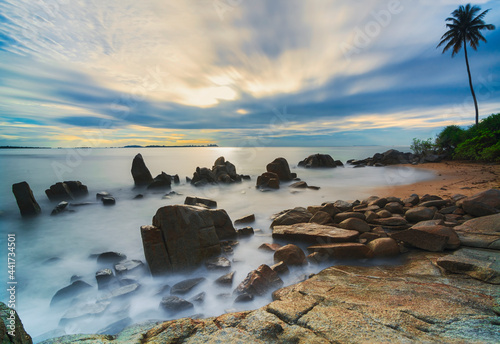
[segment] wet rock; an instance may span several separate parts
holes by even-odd
[[[235,271],[233,271],[221,276],[215,280],[215,283],[219,285],[226,286],[231,286],[233,282]]]
[[[415,229],[409,229],[398,232],[392,233],[390,236],[394,239],[402,242],[408,245],[428,251],[435,252],[443,251],[445,249],[448,239],[446,236],[442,235],[419,230]]]
[[[94,318],[99,316],[103,314],[109,306],[111,302],[98,302],[91,304],[78,304],[69,309],[61,318],[59,324],[61,326],[65,326],[71,323],[81,322],[83,320],[90,318]]]
[[[32,344],[33,342],[31,337],[25,330],[23,324],[16,311],[10,308],[2,302],[0,302],[0,342],[3,344]]]
[[[257,188],[262,189],[279,189],[280,185],[280,181],[279,176],[275,173],[269,172],[265,172],[257,178],[256,185]]]
[[[147,189],[170,189],[171,187],[172,180],[175,179],[171,176],[162,171],[159,175],[154,178],[152,182],[148,184]]]
[[[116,201],[114,197],[102,197],[101,200],[103,205],[109,206],[111,205],[115,205],[116,203]]]
[[[255,222],[255,216],[254,214],[250,214],[242,217],[234,221],[234,224],[246,224]]]
[[[357,218],[363,220],[365,220],[365,216],[363,213],[355,212],[343,212],[335,215],[334,218],[333,217],[335,223],[340,223],[345,220],[351,218]]]
[[[284,275],[289,273],[289,269],[287,265],[284,261],[279,261],[279,262],[271,266],[271,269],[277,273],[279,275]]]
[[[125,286],[119,287],[99,298],[99,301],[108,301],[127,298],[127,297],[131,297],[133,295],[138,291],[140,287],[140,283],[133,283]]]
[[[334,168],[338,166],[343,166],[343,165],[339,160],[335,161],[330,155],[326,154],[314,154],[316,155],[311,155],[298,163],[298,166],[302,167],[311,168]]]
[[[121,262],[127,259],[126,255],[122,253],[110,251],[108,251],[97,255],[97,263],[100,264],[106,264],[113,265]]]
[[[216,258],[211,258],[205,261],[205,265],[208,270],[226,270],[231,268],[231,263],[227,258],[223,257],[214,257]]]
[[[126,260],[114,265],[115,273],[116,271],[117,276],[120,276],[125,275],[131,272],[140,274],[141,276],[144,272],[145,267],[143,262],[139,260]]]
[[[136,186],[144,186],[148,185],[153,182],[153,178],[148,168],[147,168],[143,158],[141,154],[137,154],[134,158],[132,164],[131,172]]]
[[[395,240],[391,238],[376,238],[368,243],[367,246],[373,253],[373,257],[379,258],[386,257],[394,257],[400,255],[400,250],[399,246]]]
[[[308,184],[304,181],[299,181],[294,183],[293,183],[288,186],[291,188],[297,188],[301,189],[308,188]]]
[[[306,261],[306,257],[303,251],[297,246],[293,244],[289,244],[282,247],[275,251],[274,256],[274,261],[277,262],[283,261],[287,265],[303,265]]]
[[[189,302],[200,304],[202,304],[205,300],[206,296],[206,292],[201,292],[189,299]],[[195,318],[197,317],[193,317],[191,318]]]
[[[170,296],[162,298],[160,305],[160,309],[169,313],[173,313],[173,314],[181,312],[189,309],[193,309],[194,305],[190,302],[176,296]]]
[[[359,236],[359,232],[351,230],[347,230],[339,228],[311,223],[301,223],[297,224],[284,226],[274,226],[272,236],[276,239],[282,239],[294,241],[315,242],[346,242],[355,240]]]
[[[51,215],[52,216],[53,216],[57,215],[62,212],[65,211],[69,203],[65,201],[62,201],[52,210]]]
[[[92,286],[85,282],[80,280],[76,280],[71,282],[71,284],[57,291],[51,299],[50,306],[53,307],[63,303],[68,302],[73,298],[78,296],[84,293],[90,292],[93,288]]]
[[[343,221],[338,225],[342,228],[350,230],[354,230],[360,232],[370,232],[371,230],[370,226],[363,220],[359,218],[349,218]]]
[[[491,189],[467,198],[460,201],[463,209],[470,215],[478,217],[491,215],[495,214],[500,213],[500,190],[495,189]]]
[[[184,280],[173,285],[169,292],[172,294],[179,294],[181,295],[186,294],[206,280],[206,278],[202,277],[198,277],[200,278],[193,278]]]
[[[12,185],[12,191],[16,199],[22,217],[28,217],[35,216],[41,213],[41,209],[34,197],[32,190],[27,182],[23,181],[24,182],[17,183]]]
[[[250,294],[246,293],[241,293],[235,298],[234,303],[240,303],[249,302],[253,300],[254,298],[254,296]]]
[[[217,203],[215,200],[207,199],[209,198],[195,197],[187,196],[184,202],[184,204],[189,205],[196,206],[200,204],[206,205],[208,208],[212,208],[213,209],[217,208]]]
[[[238,294],[263,295],[272,289],[278,288],[283,285],[283,282],[276,272],[272,270],[269,266],[264,264],[259,266],[256,270],[251,271],[247,276],[238,286],[235,291]]]
[[[95,275],[98,287],[98,290],[109,289],[118,284],[118,281],[114,275],[111,269],[102,269],[98,271],[97,271]]]
[[[271,228],[272,227],[283,225],[291,225],[299,223],[307,223],[312,218],[312,214],[304,208],[300,207],[296,207],[296,208],[285,211],[284,213],[276,217],[271,224]]]
[[[276,251],[278,249],[283,246],[276,243],[264,243],[260,245],[258,249],[261,250],[272,252]]]
[[[422,207],[418,206],[419,207],[412,208],[407,211],[406,210],[405,217],[408,222],[414,223],[417,223],[423,221],[431,220],[433,219],[436,212],[435,208]]]
[[[59,182],[53,185],[48,189],[45,192],[50,201],[68,201],[73,200],[80,197],[84,197],[88,195],[88,188],[79,181],[65,181],[63,182]]]
[[[254,235],[254,229],[251,227],[246,227],[236,230],[238,238],[248,237]]]
[[[172,266],[167,252],[161,229],[151,225],[147,225],[145,226],[141,226],[141,235],[145,257],[150,271],[153,276],[161,276],[172,270]]]
[[[360,259],[371,258],[373,255],[373,253],[366,245],[358,243],[338,243],[332,244],[323,244],[310,246],[307,248],[308,252],[317,252],[322,255],[328,256],[334,259]]]
[[[310,218],[309,222],[311,223],[315,223],[319,224],[324,225],[324,224],[333,223],[333,220],[331,216],[327,213],[323,211],[318,211]]]
[[[276,158],[273,162],[269,163],[266,167],[267,172],[271,172],[276,174],[278,177],[280,181],[290,181],[297,177],[296,173],[291,173],[290,170],[289,165],[286,159],[284,158]]]
[[[99,201],[104,197],[108,197],[113,196],[109,193],[104,191],[100,191],[102,192],[97,192],[96,195],[96,200]]]

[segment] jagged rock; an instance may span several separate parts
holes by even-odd
[[[148,184],[147,189],[170,189],[173,178],[173,176],[171,176],[162,171],[159,175],[154,178],[152,182]]]
[[[279,176],[275,173],[269,172],[265,172],[257,178],[256,185],[257,188],[264,189],[279,189],[280,185],[280,183]]]
[[[131,172],[136,186],[144,186],[148,185],[153,182],[152,176],[148,168],[147,168],[143,158],[141,154],[137,154],[134,158],[132,164]]]
[[[163,298],[160,304],[160,309],[161,309],[169,313],[177,313],[190,309],[194,308],[193,304],[190,302],[176,296],[169,296]]]
[[[392,257],[400,255],[400,250],[399,246],[395,240],[391,238],[377,238],[370,241],[367,246],[373,253],[373,257],[381,258],[382,257]]]
[[[200,204],[206,205],[208,208],[212,208],[213,209],[217,208],[217,202],[214,200],[206,198],[199,197],[195,197],[187,196],[184,202],[185,205],[189,205],[196,206]]]
[[[275,218],[271,224],[271,227],[282,225],[290,225],[298,223],[307,223],[312,218],[312,214],[304,208],[300,207],[296,207],[296,208],[288,210],[283,213]]]
[[[412,208],[407,211],[406,210],[405,217],[408,222],[414,223],[417,223],[423,221],[431,220],[433,219],[436,212],[435,208],[422,207],[418,206],[419,207]]]
[[[214,257],[216,258],[211,258],[205,261],[205,265],[208,270],[223,270],[230,269],[231,267],[231,263],[227,258],[223,257]]]
[[[323,244],[310,246],[306,249],[310,252],[317,252],[322,255],[330,257],[334,259],[358,259],[371,258],[373,255],[373,253],[368,246],[358,243],[329,243],[327,244]]]
[[[306,257],[303,251],[297,246],[292,244],[288,244],[276,250],[274,254],[274,261],[277,262],[283,261],[287,265],[303,265],[306,261]]]
[[[254,229],[251,227],[243,227],[245,228],[237,229],[237,234],[238,238],[248,237],[254,235]]]
[[[138,260],[126,260],[121,262],[114,265],[114,268],[117,275],[120,276],[127,274],[131,272],[138,273],[142,275],[144,271],[144,264],[142,261]]]
[[[357,218],[349,218],[343,221],[338,225],[342,228],[350,230],[354,230],[360,232],[367,232],[371,231],[371,229],[369,225],[364,220]]]
[[[296,241],[313,242],[323,242],[327,243],[334,242],[346,242],[355,240],[359,235],[358,231],[344,229],[311,223],[298,223],[300,224],[277,226],[273,227],[273,238]]]
[[[118,281],[114,275],[111,269],[102,269],[98,271],[97,271],[95,275],[98,287],[98,290],[108,289],[118,284]]]
[[[52,298],[50,304],[51,307],[56,306],[62,303],[69,302],[71,298],[73,298],[83,293],[89,292],[92,288],[92,286],[85,282],[80,280],[76,280],[71,282],[71,284],[57,291]]]
[[[236,169],[234,165],[228,161],[225,161],[225,157],[219,157],[215,162],[211,169],[203,167],[204,168],[197,167],[196,171],[194,172],[193,177],[190,181],[190,183],[196,186],[201,186],[207,184],[227,183],[240,182],[244,178],[236,173]]]
[[[66,209],[69,203],[65,201],[62,201],[52,210],[51,215],[52,216],[53,216],[57,215],[62,212]]]
[[[281,158],[276,158],[273,162],[269,163],[266,167],[267,172],[271,172],[276,174],[278,177],[280,181],[290,181],[297,177],[296,173],[291,173],[290,170],[289,165],[286,159],[279,157]]]
[[[173,285],[169,292],[172,294],[186,294],[206,280],[206,278],[202,277],[198,277],[200,278],[193,278],[184,280]]]
[[[432,233],[416,229],[410,229],[397,232],[393,233],[390,235],[393,239],[397,240],[414,247],[422,249],[428,251],[436,252],[443,251],[446,246],[448,239],[446,236],[440,234]]]
[[[32,191],[28,183],[24,181],[23,182],[17,183],[12,185],[12,192],[13,192],[21,214],[24,217],[28,217],[37,215],[41,213],[41,209],[39,205],[35,199]]]
[[[496,214],[500,212],[500,190],[495,189],[491,189],[467,198],[460,201],[463,209],[469,214],[478,217]]]
[[[298,163],[298,166],[302,167],[311,168],[334,168],[338,166],[343,166],[343,165],[339,160],[335,161],[330,155],[326,154],[314,154],[316,155],[311,155]]]
[[[73,200],[77,198],[87,196],[88,194],[88,188],[79,181],[65,181],[63,182],[59,182],[53,185],[48,189],[45,192],[50,201],[68,201]]]
[[[221,276],[215,280],[215,283],[219,285],[226,286],[231,286],[233,282],[235,271],[233,271]]]
[[[234,224],[244,224],[251,223],[255,222],[255,216],[254,214],[250,214],[242,217],[234,221]]]
[[[264,264],[259,266],[256,270],[251,271],[247,276],[238,286],[235,291],[238,294],[260,295],[259,296],[263,295],[272,289],[277,288],[283,285],[283,282],[276,272],[272,270],[269,266]]]

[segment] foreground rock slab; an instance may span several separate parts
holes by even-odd
[[[340,228],[312,223],[298,223],[298,224],[282,226],[275,226],[273,229],[273,238],[307,242],[322,243],[330,243],[347,242],[355,240],[359,236],[359,232],[354,230],[348,230]]]

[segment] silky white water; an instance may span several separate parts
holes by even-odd
[[[56,329],[52,334],[96,333],[110,324],[128,317],[134,322],[152,319],[163,320],[196,314],[207,316],[219,315],[225,312],[257,308],[271,301],[271,295],[256,298],[248,303],[234,303],[234,295],[216,296],[220,294],[230,294],[249,272],[262,264],[273,265],[273,254],[256,249],[264,242],[273,242],[269,227],[271,214],[298,206],[318,205],[326,201],[363,199],[373,194],[373,188],[409,183],[435,178],[432,172],[407,166],[321,169],[306,169],[296,167],[298,162],[311,154],[326,153],[342,161],[369,157],[391,147],[251,148],[194,148],[144,148],[76,150],[70,149],[0,149],[0,227],[2,266],[0,273],[1,301],[8,302],[7,240],[8,234],[16,233],[16,284],[15,305],[27,332],[35,338]],[[232,256],[232,271],[236,271],[232,288],[217,287],[213,281],[226,272],[209,272],[203,267],[187,274],[174,274],[165,278],[137,277],[141,286],[132,298],[113,304],[103,316],[61,326],[58,322],[67,309],[50,308],[49,304],[56,291],[70,284],[70,277],[77,274],[87,283],[96,286],[95,272],[101,268],[90,255],[108,251],[122,252],[129,259],[137,259],[145,262],[140,232],[140,225],[150,224],[157,209],[165,205],[182,204],[186,196],[206,197],[216,200],[219,208],[226,210],[233,221],[245,215],[255,214],[257,221],[250,226],[261,230],[248,239],[241,239]],[[70,208],[76,210],[53,216],[49,214],[57,203],[50,202],[43,191],[51,185],[62,180],[78,180],[89,187],[89,197],[76,202],[95,202],[95,193],[106,190],[116,198],[116,206],[104,206],[100,203]],[[195,310],[170,316],[159,311],[160,298],[170,293],[156,294],[163,285],[172,285],[187,278],[204,276],[207,280],[182,298],[189,299],[201,292],[206,292],[204,303],[195,303]],[[278,191],[262,192],[255,188],[255,180],[265,169],[266,165],[279,156],[287,159],[293,172],[310,185],[319,186],[320,190],[289,189],[285,183]],[[209,186],[197,188],[186,182],[185,176],[191,177],[197,166],[210,168],[220,155],[235,165],[238,173],[250,175],[252,180],[230,185]],[[179,174],[181,181],[180,185],[172,184],[172,190],[179,194],[164,198],[166,192],[135,190],[130,170],[133,157],[140,152],[154,177],[162,171],[172,175]],[[12,190],[12,184],[27,180],[43,212],[34,219],[21,218]],[[326,262],[323,266],[312,265],[291,268],[290,274],[282,278],[287,286],[327,267]],[[132,199],[139,193],[143,193],[144,199]],[[87,301],[93,303],[102,293]],[[396,149],[407,151],[403,146]]]

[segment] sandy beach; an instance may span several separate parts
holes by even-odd
[[[374,189],[374,194],[381,197],[394,196],[404,198],[414,193],[420,195],[431,194],[443,197],[450,197],[456,194],[462,194],[468,196],[493,188],[500,188],[500,165],[457,161],[447,161],[438,163],[429,163],[413,166],[414,168],[430,170],[437,174],[435,179],[407,185],[397,185]]]

